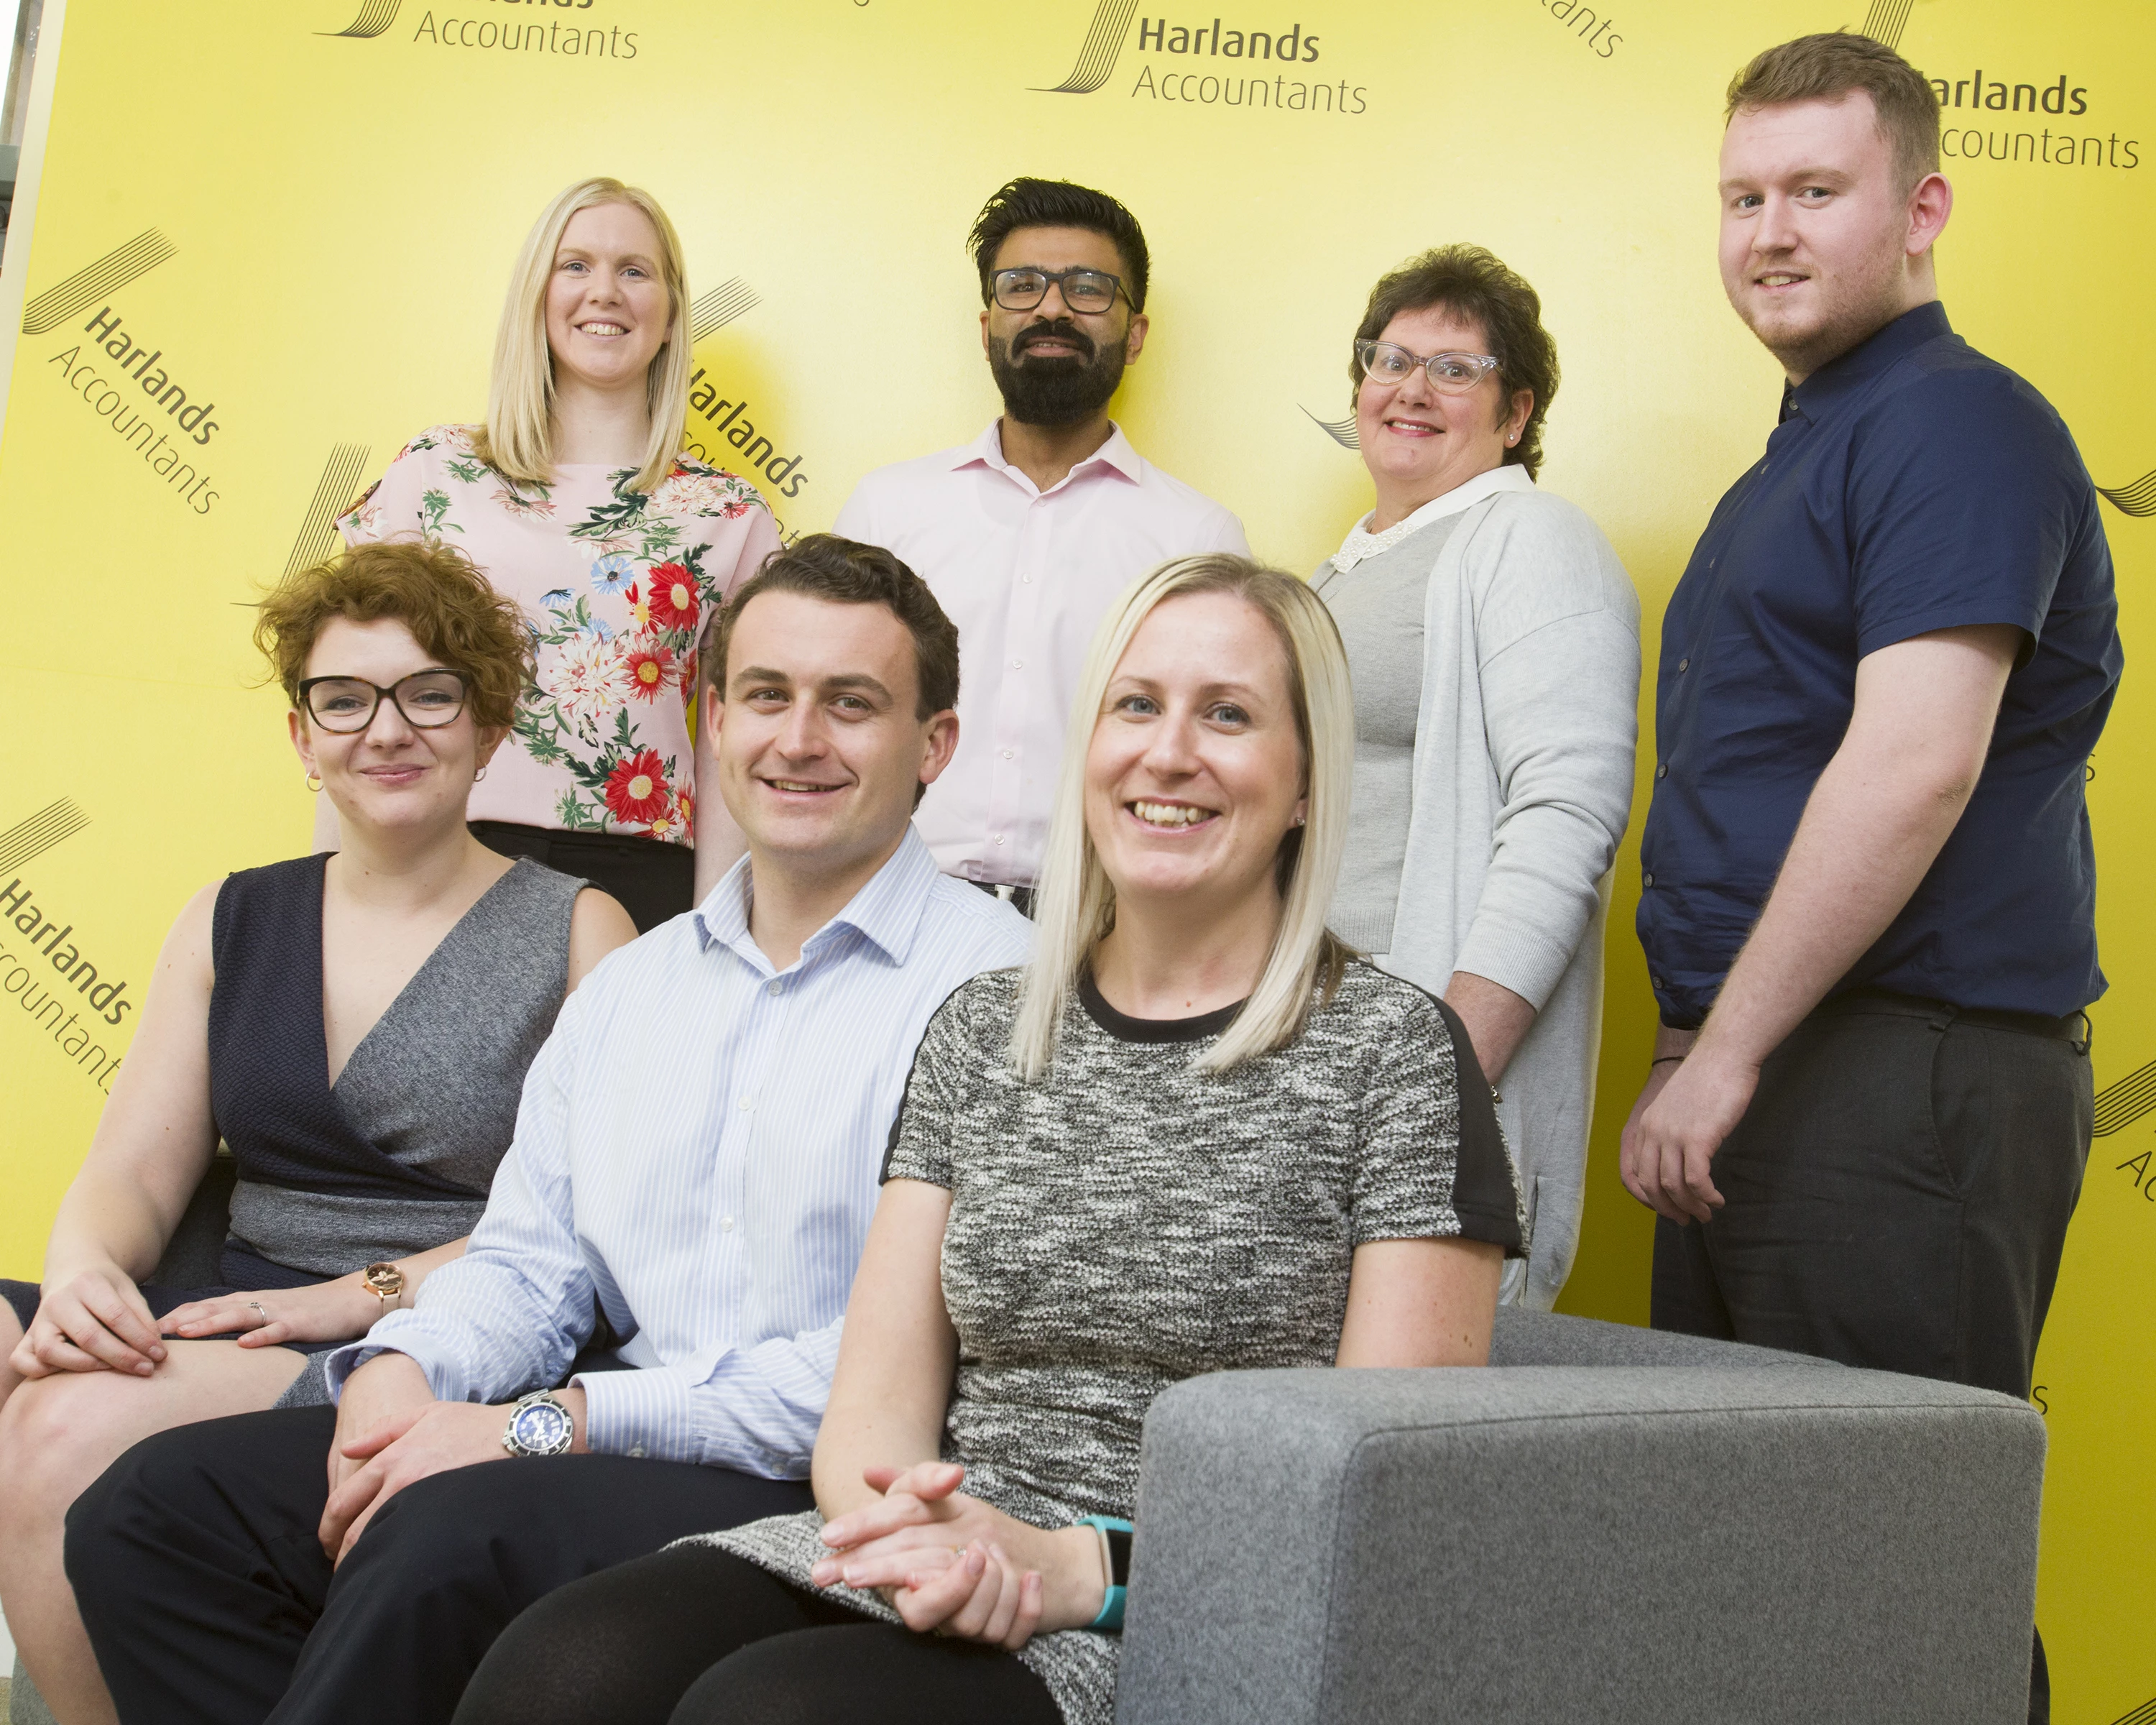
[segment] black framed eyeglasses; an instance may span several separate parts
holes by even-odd
[[[1392,388],[1404,382],[1419,367],[1424,370],[1433,387],[1444,394],[1463,394],[1472,391],[1484,377],[1499,370],[1501,362],[1491,356],[1452,352],[1420,357],[1394,343],[1373,340],[1358,341],[1353,351],[1364,378]]]
[[[464,673],[445,669],[430,669],[412,673],[388,688],[352,676],[326,676],[305,679],[298,687],[300,703],[322,730],[340,733],[363,732],[372,722],[382,699],[390,699],[408,723],[418,729],[439,728],[454,722],[464,711],[469,688]]]
[[[1091,268],[1072,268],[1057,271],[1022,267],[997,270],[992,278],[993,300],[1004,310],[1018,311],[1031,311],[1041,304],[1050,284],[1058,287],[1065,306],[1074,313],[1098,314],[1111,310],[1118,294],[1125,291],[1119,276]]]

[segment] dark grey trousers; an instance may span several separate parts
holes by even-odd
[[[1653,1327],[1779,1348],[1866,1367],[1966,1384],[2025,1399],[2091,1142],[2094,1093],[2085,1021],[1973,1013],[1874,990],[1834,999],[1809,1016],[1765,1063],[1752,1106],[1716,1158],[1712,1173],[1727,1205],[1706,1225],[1656,1224],[1651,1305]],[[2048,1684],[2040,1643],[2033,1662],[2031,1720],[2048,1719]]]

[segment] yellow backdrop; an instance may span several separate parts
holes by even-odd
[[[1565,365],[1543,480],[1601,521],[1640,585],[1648,639],[1713,500],[1758,452],[1774,420],[1779,374],[1726,307],[1712,261],[1720,92],[1733,68],[1774,40],[1854,22],[1847,0],[1727,6],[1700,0],[1223,0],[1157,15],[1165,0],[813,0],[755,8],[696,0],[72,0],[48,28],[37,104],[51,109],[33,229],[10,235],[1,314],[16,333],[0,470],[5,578],[0,939],[0,1271],[27,1276],[131,1033],[162,933],[187,892],[228,870],[304,850],[311,810],[274,694],[254,685],[244,605],[264,579],[329,546],[328,517],[420,427],[480,413],[500,293],[515,248],[542,201],[572,178],[611,172],[654,190],[684,232],[699,305],[696,361],[737,418],[698,435],[720,461],[756,468],[788,531],[823,528],[865,469],[971,438],[994,412],[963,234],[984,196],[1014,172],[1065,176],[1114,190],[1141,215],[1154,249],[1153,336],[1118,408],[1141,450],[1240,513],[1260,554],[1307,570],[1368,501],[1362,466],[1322,428],[1346,412],[1345,347],[1370,280],[1408,253],[1448,239],[1486,243],[1541,289]],[[2156,377],[2148,126],[2156,39],[2133,0],[1878,0],[1862,23],[1940,81],[1958,206],[1939,259],[1956,326],[2057,403],[2103,486],[2130,637],[2156,562],[2156,432],[2142,401]],[[2156,937],[2148,803],[2133,768],[2156,724],[2143,680],[2129,674],[2090,785],[2104,873],[2101,937],[2112,989],[2096,1012],[2100,1130],[2038,1373],[2053,1440],[2040,1604],[2064,1722],[2102,1725],[2156,1696],[2148,1320],[2156,1306]],[[1631,928],[1637,855],[1625,854],[1610,926],[1609,1004],[1585,1237],[1568,1309],[1644,1322],[1650,1227],[1614,1174],[1615,1135],[1645,1062],[1652,1009]],[[72,1025],[44,1009],[67,947]],[[98,343],[124,329],[128,373]]]

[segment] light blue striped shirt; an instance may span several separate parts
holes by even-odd
[[[911,827],[896,853],[784,972],[776,972],[749,935],[747,860],[725,876],[704,903],[608,957],[570,997],[526,1079],[514,1141],[464,1257],[431,1273],[414,1310],[393,1312],[327,1361],[332,1389],[375,1353],[400,1350],[421,1365],[438,1399],[495,1403],[560,1378],[603,1312],[632,1370],[580,1374],[593,1450],[736,1468],[767,1477],[805,1477],[836,1358],[844,1308],[876,1199],[886,1145],[926,1022],[952,990],[980,972],[1024,962],[1031,927],[1005,903],[937,873],[929,850]]]

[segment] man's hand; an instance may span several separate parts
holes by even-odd
[[[1709,1039],[1681,1060],[1654,1068],[1629,1119],[1621,1140],[1620,1168],[1625,1185],[1637,1199],[1679,1225],[1708,1221],[1725,1201],[1711,1178],[1712,1160],[1749,1106],[1760,1074],[1758,1065],[1724,1055]]]
[[[502,1443],[510,1411],[502,1406],[429,1401],[425,1406],[387,1418],[337,1446],[343,1458],[357,1466],[328,1497],[319,1532],[320,1542],[334,1563],[341,1563],[380,1506],[403,1487],[437,1473],[487,1461],[511,1459]]]

